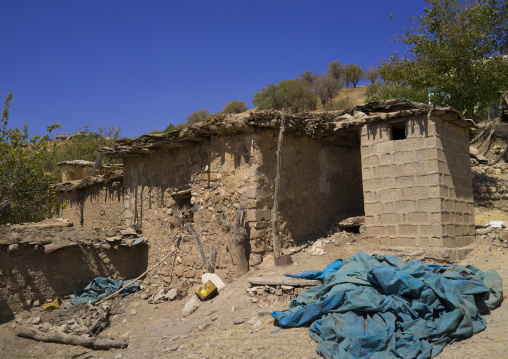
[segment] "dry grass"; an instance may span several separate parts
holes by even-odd
[[[337,96],[335,96],[331,103],[324,108],[322,107],[320,102],[318,102],[317,111],[330,110],[343,110],[359,105],[363,104],[366,97],[366,86],[360,86],[356,88],[341,88],[341,90]]]

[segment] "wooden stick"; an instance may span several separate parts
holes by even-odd
[[[119,290],[105,298],[94,304],[97,305],[105,301],[110,299],[127,288],[145,275],[152,270],[158,266],[171,255],[177,252],[174,250],[164,257],[162,260],[152,267],[133,280],[125,286],[119,289]]]
[[[186,223],[185,226],[187,226],[192,234],[200,256],[203,264],[203,268],[207,268],[207,262],[203,247],[202,246],[201,242],[198,235],[193,226],[192,223]]]
[[[53,333],[45,333],[30,329],[24,328],[19,328],[16,333],[17,336],[35,340],[45,342],[50,342],[63,344],[78,345],[87,347],[91,347],[99,349],[120,348],[124,348],[128,346],[128,344],[124,342],[118,342],[107,339],[99,339],[92,337],[84,337],[72,336],[57,332]]]
[[[217,251],[213,244],[214,243],[210,243],[210,251],[207,269],[209,273],[214,273],[215,269],[215,265],[216,261]]]
[[[278,217],[279,194],[281,171],[281,157],[282,151],[283,137],[285,122],[285,110],[283,110],[282,115],[278,140],[277,154],[277,163],[275,183],[274,202],[272,212],[272,233],[274,252],[274,257],[278,257],[282,255],[280,239],[279,230]]]

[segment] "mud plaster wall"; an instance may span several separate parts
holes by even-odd
[[[101,229],[124,228],[124,204],[123,187],[121,181],[117,181],[111,183],[101,184],[97,184],[80,190],[68,192],[61,192],[57,193],[59,200],[63,207],[60,211],[59,216],[71,220],[76,228],[91,229]]]
[[[405,130],[405,138],[394,141],[393,130],[395,124],[379,123],[365,126],[362,130],[362,159],[367,235],[369,239],[378,244],[393,246],[436,247],[458,247],[470,244],[473,239],[474,231],[472,180],[469,158],[468,130],[449,124],[436,117],[419,116],[407,119],[402,125]]]
[[[193,240],[184,227],[185,220],[191,217],[207,254],[211,242],[218,249],[217,272],[225,278],[232,267],[231,256],[227,251],[224,236],[232,237],[232,231],[220,225],[233,223],[238,206],[243,205],[246,210],[245,226],[249,234],[248,253],[262,254],[271,249],[271,239],[270,224],[276,166],[276,146],[278,133],[271,130],[258,130],[248,135],[213,136],[208,140],[182,148],[156,152],[140,157],[128,157],[124,159],[125,213],[126,224],[142,230],[143,235],[149,239],[151,262],[179,244],[182,255],[175,268],[176,276],[191,279],[202,274],[202,266]],[[342,147],[330,142],[320,142],[308,137],[296,136],[288,132],[284,139],[280,199],[280,223],[283,245],[288,246],[295,242],[314,239],[325,233],[331,220],[337,215],[349,216],[363,214],[363,200],[361,183],[360,148]],[[161,267],[157,275],[167,276],[167,269]]]
[[[91,171],[94,165],[87,166],[63,165],[62,168],[63,172],[62,173],[62,182],[73,181],[82,179],[90,176]],[[100,166],[95,173],[101,175],[113,172],[118,170],[118,168],[108,168]]]
[[[0,321],[12,319],[14,313],[23,308],[30,308],[37,299],[42,305],[48,298],[53,300],[57,297],[73,293],[75,289],[83,288],[94,278],[100,276],[118,279],[126,279],[135,278],[147,268],[148,246],[123,247],[119,245],[116,249],[107,244],[65,247],[44,255],[42,245],[34,245],[26,243],[20,245],[14,250],[9,250],[9,245],[0,245]]]

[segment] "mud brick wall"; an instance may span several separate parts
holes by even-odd
[[[121,181],[115,181],[115,182],[103,184],[98,184],[82,189],[76,191],[62,192],[57,193],[58,200],[64,206],[60,209],[59,216],[70,220],[76,228],[80,228],[89,230],[94,229],[106,230],[116,228],[125,228],[123,187]]]
[[[469,161],[468,131],[443,121],[436,117],[419,116],[397,123],[381,123],[365,125],[362,129],[361,139],[362,169],[367,235],[370,240],[378,244],[390,246],[431,247],[458,247],[468,245],[473,241],[474,228],[472,179]]]
[[[278,131],[263,129],[247,134],[211,136],[209,140],[189,144],[177,149],[155,151],[144,156],[128,157],[124,158],[124,215],[125,225],[140,229],[150,244],[150,262],[173,246],[180,245],[181,261],[176,264],[176,276],[192,280],[202,275],[201,262],[192,237],[184,226],[186,219],[192,211],[192,220],[207,254],[212,242],[218,252],[216,272],[224,278],[233,267],[225,238],[232,238],[232,226],[239,204],[245,207],[245,226],[249,236],[247,254],[264,254],[272,249],[271,225]],[[326,233],[331,222],[336,215],[344,214],[344,218],[353,215],[363,215],[363,195],[361,179],[360,147],[344,147],[330,141],[321,141],[287,132],[284,138],[282,160],[279,216],[282,242],[284,246],[318,238]]]

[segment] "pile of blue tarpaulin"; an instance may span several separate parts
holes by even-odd
[[[124,281],[107,278],[97,277],[90,282],[84,289],[76,289],[74,292],[74,297],[71,301],[71,304],[84,304],[90,301],[93,304],[101,300],[114,293],[125,286],[129,285],[129,287],[122,291],[120,295],[124,296],[137,291],[140,287],[140,285],[137,281],[130,285],[129,284],[133,280],[128,280]]]
[[[292,327],[310,325],[309,334],[317,343],[317,353],[326,358],[430,358],[440,353],[445,345],[466,338],[485,329],[485,319],[480,315],[500,305],[503,299],[502,279],[494,269],[485,273],[473,266],[449,265],[444,266],[430,265],[416,260],[406,263],[393,255],[370,255],[360,252],[345,260],[335,260],[322,271],[309,271],[286,276],[309,279],[322,279],[323,283],[304,292],[290,302],[288,310],[272,312],[273,316],[281,327]]]

